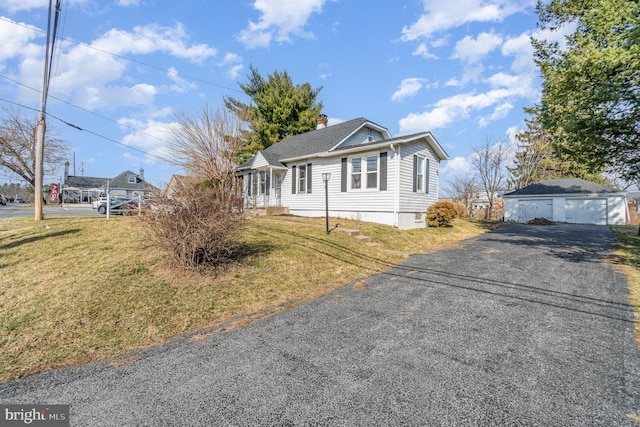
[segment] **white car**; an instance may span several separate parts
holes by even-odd
[[[107,197],[99,197],[98,199],[93,201],[92,203],[92,207],[93,209],[97,209],[101,203],[106,203],[107,199]]]

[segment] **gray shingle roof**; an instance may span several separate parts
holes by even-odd
[[[107,178],[92,177],[82,176],[67,176],[66,180],[64,185],[70,187],[75,187],[83,189],[96,188],[106,188],[107,182]]]
[[[543,180],[532,184],[504,195],[505,197],[527,195],[541,195],[564,194],[590,194],[619,193],[619,191],[613,188],[588,181],[578,178],[568,178],[566,179],[553,179]]]
[[[327,151],[334,147],[337,143],[343,140],[369,121],[362,117],[333,125],[290,137],[269,147],[261,152],[264,157],[270,165],[282,166],[279,159],[299,157]],[[238,168],[244,169],[252,165],[253,159],[250,159]]]

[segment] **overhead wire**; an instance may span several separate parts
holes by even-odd
[[[152,157],[167,163],[178,166],[182,166],[179,163],[158,155],[123,143],[98,133],[74,124],[52,114],[46,111],[47,116],[57,120],[62,123],[78,131],[85,132],[100,138],[124,147],[129,150],[138,152],[147,156]],[[32,107],[2,98],[0,98],[0,102],[3,102],[15,105],[25,109],[31,110],[35,112],[40,111],[37,109]]]
[[[108,137],[81,127],[46,112],[46,115],[51,117],[77,130],[86,132],[98,137],[117,144],[132,150],[174,165],[179,165],[178,163],[146,151],[130,146]],[[97,48],[86,43],[80,42],[60,36],[57,39],[78,45],[105,54],[134,63],[165,72],[171,72],[172,70],[142,61],[134,59],[105,50]],[[150,134],[84,108],[54,96],[46,95],[49,97],[107,121],[115,123],[119,126],[132,130],[166,143],[167,141],[155,135]],[[208,81],[203,79],[182,73],[177,74],[192,80],[209,85],[237,92],[241,92],[240,90]],[[23,27],[35,32],[45,33],[43,31],[35,27],[16,22],[4,17],[0,17],[0,21],[4,21],[14,25]],[[21,86],[40,93],[41,91],[19,82],[7,76],[0,75],[0,77],[10,81]],[[46,87],[48,93],[52,66],[51,61],[48,66],[48,75]],[[0,99],[1,100],[18,106],[36,111],[35,109],[4,99]],[[56,37],[58,20],[54,24],[54,41]],[[56,8],[60,7],[60,0],[58,0]],[[50,60],[53,61],[53,54]],[[60,55],[57,56],[59,61]]]
[[[59,37],[60,40],[77,45],[121,59],[161,71],[168,73],[173,71],[170,69],[134,59],[102,49],[96,47],[83,42],[81,42],[63,37]],[[240,93],[244,93],[241,90],[209,81],[204,79],[179,72],[178,75],[201,83]],[[4,21],[14,25],[20,26],[36,32],[44,33],[45,32],[37,28],[16,22],[4,17],[0,17],[0,21]]]

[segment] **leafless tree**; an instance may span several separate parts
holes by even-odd
[[[243,123],[238,116],[227,110],[213,110],[206,104],[198,114],[192,114],[182,113],[176,114],[176,123],[169,126],[170,138],[170,147],[180,165],[193,176],[217,189],[221,197],[240,194],[239,182],[235,176],[235,168],[234,157],[245,143],[242,137]]]
[[[18,110],[4,110],[4,116],[0,120],[0,166],[8,169],[28,182],[31,186],[35,186],[35,153],[36,131],[36,118],[30,118],[23,115]],[[45,168],[58,166],[67,159],[68,149],[64,141],[53,136],[50,129],[45,142],[44,157]]]
[[[447,197],[464,205],[468,216],[473,216],[473,201],[478,198],[478,186],[475,177],[470,175],[467,175],[462,177],[458,177],[453,181],[449,182],[448,186],[445,191]]]
[[[507,164],[509,160],[510,148],[508,144],[502,141],[492,146],[488,140],[483,147],[475,150],[471,158],[471,163],[478,177],[480,187],[487,195],[489,206],[485,215],[485,219],[489,220],[494,207],[494,203],[499,191],[506,187],[508,175]]]
[[[182,114],[176,116],[177,121],[169,127],[171,148],[177,160],[190,175],[177,181],[176,187],[157,197],[141,217],[151,241],[168,251],[177,264],[187,269],[201,269],[226,263],[239,254],[242,246],[239,236],[244,217],[240,182],[236,176],[233,159],[243,142],[240,137],[241,123],[233,113],[226,111],[212,111],[206,105],[198,115]]]

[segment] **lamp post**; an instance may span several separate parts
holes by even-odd
[[[328,205],[328,183],[330,179],[331,175],[331,173],[322,173],[322,177],[325,187],[325,210],[326,228],[326,232],[327,236],[330,233],[329,228]]]

